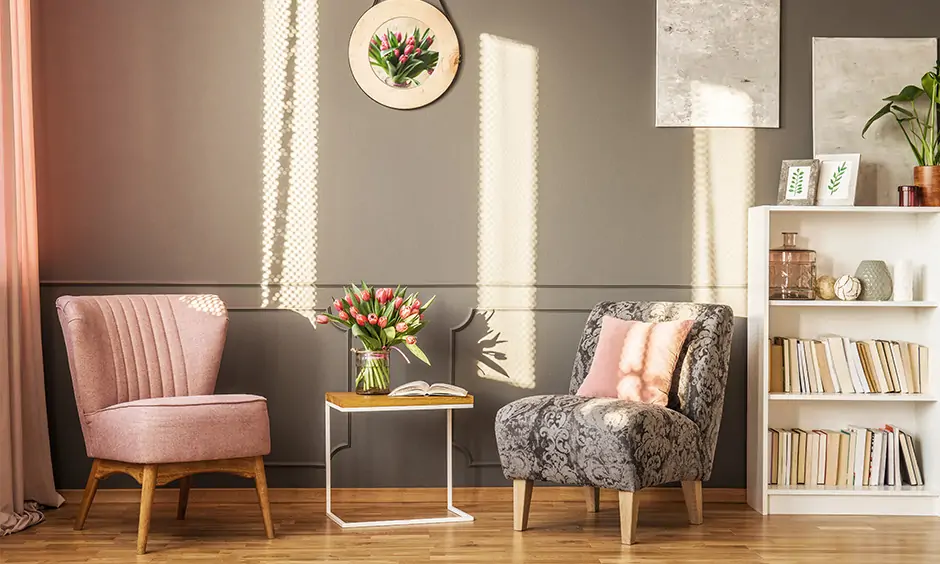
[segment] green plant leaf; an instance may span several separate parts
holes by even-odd
[[[412,354],[417,358],[425,363],[430,366],[430,362],[424,352],[415,344],[410,344],[406,343],[405,345]]]
[[[887,97],[883,99],[884,101],[897,102],[912,102],[921,96],[925,94],[924,90],[917,86],[911,85],[907,85],[896,95]]]
[[[932,71],[930,71],[923,76],[921,82],[923,90],[926,94],[932,98],[934,93],[936,92],[937,84],[937,74]]]
[[[905,116],[911,118],[915,117],[913,113],[906,109],[900,106],[896,105],[892,105],[891,109],[892,111],[900,113]]]
[[[390,343],[394,340],[396,335],[396,331],[394,327],[388,325],[383,331],[388,342]]]
[[[426,311],[429,306],[433,303],[436,297],[436,296],[437,295],[433,296],[418,309],[422,313]]]
[[[862,131],[862,135],[863,139],[868,130],[874,122],[881,118],[890,113],[893,104],[890,102],[881,108],[871,117],[865,125]]]

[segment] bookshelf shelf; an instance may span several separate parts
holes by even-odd
[[[940,372],[940,291],[940,255],[935,248],[940,236],[940,208],[758,206],[749,210],[747,328],[748,338],[747,477],[747,503],[761,514],[873,515],[903,515],[940,516]],[[879,428],[891,425],[912,437],[924,486],[780,486],[768,484],[774,464],[774,429],[830,430]],[[827,341],[835,335],[852,342],[913,343],[926,347],[928,360],[920,361],[925,370],[917,375],[922,394],[874,393],[779,393],[779,380],[774,380],[774,393],[770,393],[771,339],[783,337],[785,347],[798,343]],[[783,301],[769,299],[769,249],[780,245],[783,232],[798,232],[798,246],[816,251],[818,276],[853,274],[862,260],[884,260],[892,270],[902,260],[910,261],[915,269],[913,300],[900,302]],[[853,365],[864,369],[865,361]]]
[[[918,301],[838,301],[816,300],[812,301],[784,300],[771,300],[770,305],[774,307],[822,308],[846,308],[850,309],[854,308],[858,309],[877,308],[938,308],[939,304],[936,302]]]
[[[837,496],[841,495],[858,496],[888,496],[911,497],[940,497],[940,493],[925,486],[913,486],[905,485],[900,487],[894,486],[865,486],[857,488],[853,487],[818,486],[790,486],[784,487],[773,485],[768,485],[768,495],[775,496]]]
[[[931,394],[909,394],[887,393],[883,394],[879,393],[865,394],[860,393],[846,394],[808,394],[782,393],[773,393],[769,395],[769,401],[792,401],[796,402],[809,401],[846,401],[869,402],[938,402],[937,397]]]

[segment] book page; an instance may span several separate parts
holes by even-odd
[[[413,381],[399,386],[389,393],[389,396],[420,396],[427,395],[429,384],[424,381]]]
[[[428,395],[464,397],[468,394],[467,390],[455,385],[443,383],[434,383],[428,390]]]

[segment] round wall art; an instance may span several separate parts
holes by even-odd
[[[458,40],[455,30],[445,15],[438,9],[422,0],[384,0],[371,8],[360,18],[350,38],[349,51],[350,69],[361,90],[377,102],[394,109],[413,109],[427,105],[439,98],[451,85],[456,75],[460,60]]]

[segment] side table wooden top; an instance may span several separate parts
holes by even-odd
[[[465,397],[445,396],[425,396],[391,397],[384,395],[360,395],[353,392],[326,392],[325,400],[341,408],[376,408],[399,407],[413,407],[447,405],[467,405],[472,406],[474,402],[473,396],[469,394]]]

